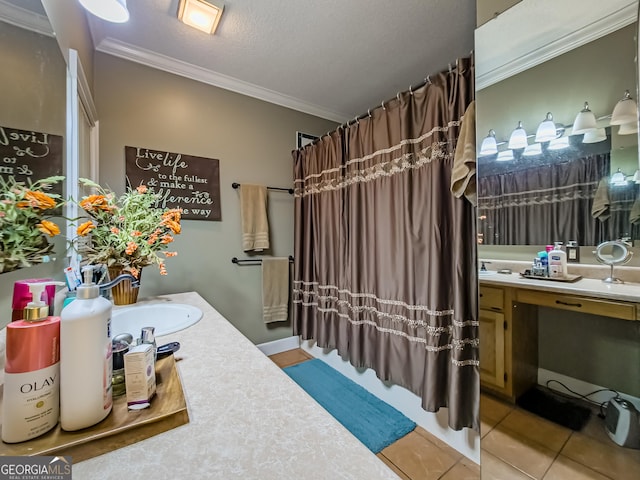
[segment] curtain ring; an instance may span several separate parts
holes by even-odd
[[[357,116],[354,118],[354,122],[358,124],[359,126],[359,120]]]
[[[401,102],[400,96],[400,92],[397,92],[396,99],[397,97],[398,102]]]
[[[382,101],[381,104],[382,109],[385,110],[386,110],[384,103],[384,101]]]
[[[409,90],[410,95],[413,95],[412,86],[413,85],[410,85]]]
[[[432,83],[430,79],[430,76],[428,75],[425,80],[425,81],[427,84],[431,84]]]
[[[371,115],[370,109],[368,109],[367,112],[369,118],[373,117]]]

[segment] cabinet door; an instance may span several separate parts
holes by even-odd
[[[480,309],[479,314],[480,356],[480,377],[482,382],[500,388],[504,388],[505,382],[505,342],[504,315],[495,311]]]

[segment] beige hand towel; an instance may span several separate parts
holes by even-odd
[[[267,187],[258,185],[248,185],[242,184],[240,187],[240,201],[242,228],[242,246],[244,251],[254,251],[259,252],[269,248],[269,230],[267,212]]]
[[[476,182],[475,178],[476,172],[476,149],[475,110],[475,101],[472,101],[463,115],[462,124],[455,151],[451,179],[451,192],[458,198],[464,195],[475,207],[477,203]]]
[[[596,191],[592,208],[592,217],[597,219],[603,222],[610,217],[609,205],[610,205],[608,188],[609,190],[609,178],[604,176],[600,181]]]
[[[635,224],[640,223],[640,199],[636,199],[632,207],[630,214],[630,223]]]
[[[262,258],[262,286],[263,308],[263,319],[265,323],[284,321],[288,320],[289,289],[289,281],[290,263],[289,258],[284,258],[274,257],[274,258]]]

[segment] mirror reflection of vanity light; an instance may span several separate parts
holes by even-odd
[[[627,185],[626,175],[618,168],[617,172],[612,175],[610,180],[610,184],[614,186],[622,186]]]
[[[591,130],[590,130],[585,133],[583,138],[582,143],[590,144],[591,143],[598,143],[607,139],[606,130],[603,128],[596,128]]]
[[[634,121],[629,123],[622,124],[619,126],[618,133],[620,135],[625,135],[634,134],[638,132],[638,123]]]
[[[517,127],[513,131],[510,136],[508,146],[509,149],[521,149],[525,148],[528,144],[527,135],[521,121],[519,121]]]
[[[565,136],[565,137],[558,138],[550,141],[549,144],[548,149],[554,151],[561,150],[569,147],[569,137]]]
[[[509,161],[514,159],[513,150],[509,149],[504,151],[499,152],[496,161]]]
[[[553,120],[553,116],[551,112],[548,112],[545,118],[539,125],[537,129],[535,138],[535,142],[545,142],[553,140],[557,137],[557,131],[556,126]]]
[[[597,128],[597,123],[595,115],[590,109],[588,102],[584,102],[584,107],[576,116],[573,125],[572,134],[583,134],[593,130]]]
[[[496,154],[498,151],[496,137],[496,133],[492,128],[488,134],[483,140],[479,154],[480,156],[484,156]]]
[[[535,144],[528,145],[525,149],[522,155],[526,157],[540,155],[542,154],[542,145],[539,143],[533,143]]]
[[[621,100],[617,102],[612,113],[610,124],[613,125],[622,125],[624,124],[638,121],[638,114],[637,105],[630,95],[628,89]]]

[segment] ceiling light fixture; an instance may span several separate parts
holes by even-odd
[[[129,13],[127,9],[126,0],[79,0],[81,5],[92,14],[104,20],[115,23],[123,23],[129,21]]]
[[[219,22],[224,9],[224,3],[220,1],[215,2],[200,0],[180,0],[178,12],[178,19],[187,25],[209,34],[214,34]]]

